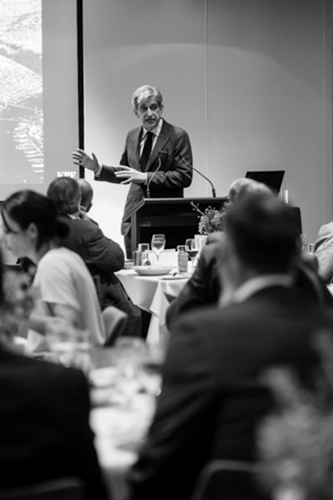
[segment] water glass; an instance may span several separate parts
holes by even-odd
[[[55,354],[55,359],[65,366],[73,366],[82,369],[87,375],[91,368],[91,348],[90,335],[88,331],[75,328],[72,326],[59,323],[60,324],[49,325],[46,335],[47,341],[51,352]]]
[[[195,263],[197,255],[199,251],[199,241],[194,238],[189,238],[191,239],[186,239],[185,244],[187,246],[188,250],[187,249],[188,254],[190,257],[192,262],[192,266],[195,267]]]
[[[125,399],[125,404],[128,409],[133,408],[133,401],[136,395],[141,390],[141,360],[146,356],[147,346],[145,342],[140,338],[127,336],[116,339],[113,351],[114,351],[114,361],[119,373],[119,388]]]
[[[148,265],[150,264],[149,257],[149,252],[150,248],[148,243],[140,243],[138,246],[138,250],[142,252],[142,265]]]
[[[315,243],[309,243],[308,246],[308,251],[310,254],[314,254],[315,248]]]
[[[159,254],[164,250],[166,242],[165,235],[163,234],[155,234],[152,236],[151,247],[157,258],[157,264],[159,264]]]

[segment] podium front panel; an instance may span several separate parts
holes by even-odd
[[[145,199],[143,206],[131,217],[131,242],[132,252],[136,249],[139,243],[151,243],[152,234],[163,233],[166,237],[166,248],[175,248],[179,245],[184,244],[187,238],[193,238],[195,234],[198,234],[198,227],[200,218],[200,214],[196,211],[192,204],[197,205],[202,212],[209,207],[221,209],[227,200],[227,197],[220,198],[161,198]]]

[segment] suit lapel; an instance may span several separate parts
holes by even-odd
[[[139,143],[142,132],[142,127],[139,127],[139,128],[135,130],[131,139],[132,157],[136,158],[135,159],[135,163],[138,167],[139,171],[140,169],[140,145]]]

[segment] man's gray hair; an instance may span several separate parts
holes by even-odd
[[[144,101],[150,97],[155,97],[158,104],[161,109],[163,102],[163,100],[162,95],[159,90],[155,87],[148,85],[143,85],[134,91],[132,98],[132,107],[135,114],[137,114],[137,111],[140,104]]]

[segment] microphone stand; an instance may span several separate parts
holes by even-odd
[[[159,163],[157,168],[154,172],[147,184],[146,192],[147,198],[150,198],[150,187],[149,189],[150,184],[152,181],[154,177],[159,170],[161,166],[161,160],[162,159],[158,158]]]
[[[212,182],[203,174],[192,165],[183,157],[180,155],[179,154],[179,158],[185,163],[193,170],[203,177],[204,179],[210,183],[212,190],[212,197],[216,198],[216,193],[215,188]]]

